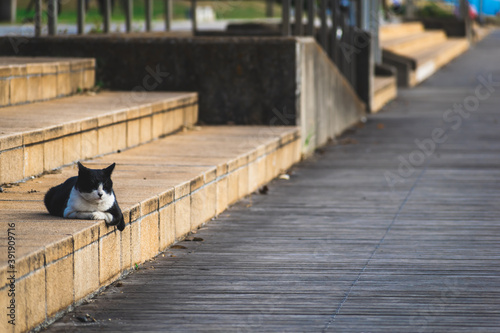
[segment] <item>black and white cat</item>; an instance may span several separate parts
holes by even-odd
[[[116,199],[112,186],[111,174],[115,167],[115,163],[104,169],[89,169],[78,162],[79,171],[77,176],[69,178],[63,183],[51,188],[46,194],[44,200],[45,205],[50,214],[66,218],[104,220],[109,225],[115,226],[121,231],[124,229],[125,225],[123,216]]]

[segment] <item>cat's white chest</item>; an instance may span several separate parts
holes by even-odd
[[[64,216],[68,216],[72,213],[83,212],[104,212],[108,210],[114,205],[115,199],[113,193],[103,195],[101,200],[86,200],[79,191],[73,188],[70,194],[68,201],[67,206],[64,212]]]

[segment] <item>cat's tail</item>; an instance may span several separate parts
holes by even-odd
[[[55,215],[51,204],[54,193],[55,192],[54,187],[53,187],[49,189],[49,191],[45,194],[44,198],[44,202],[45,206],[50,214],[53,215]]]
[[[44,198],[44,202],[45,206],[50,214],[56,216],[63,217],[63,210],[61,210],[57,202],[57,198],[55,198],[57,191],[56,187],[52,187],[46,194]]]

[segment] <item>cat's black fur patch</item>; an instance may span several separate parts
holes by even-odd
[[[46,194],[44,198],[44,202],[47,209],[51,215],[63,217],[63,214],[68,202],[69,196],[71,191],[76,184],[78,177],[76,176],[68,179],[63,183],[51,188]]]

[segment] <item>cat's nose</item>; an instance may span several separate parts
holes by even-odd
[[[103,196],[103,192],[98,192],[98,196],[101,198]]]

